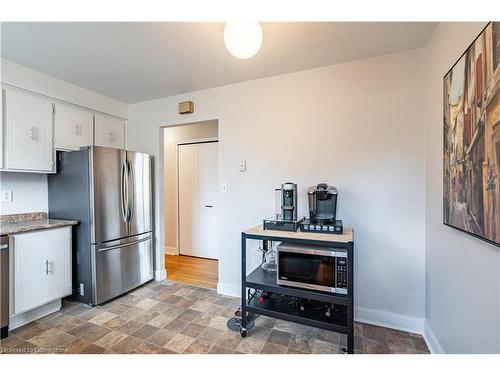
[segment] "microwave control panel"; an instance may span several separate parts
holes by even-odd
[[[336,280],[336,288],[335,292],[341,294],[347,294],[348,273],[347,258],[347,252],[337,251],[336,254],[336,264],[335,268]]]

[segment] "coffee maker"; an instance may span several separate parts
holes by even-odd
[[[321,183],[308,188],[309,220],[304,221],[301,225],[301,230],[311,232],[331,233],[338,234],[343,232],[342,221],[336,219],[337,199],[338,193],[336,188],[325,183]]]
[[[268,219],[263,220],[263,229],[272,230],[297,231],[300,223],[305,218],[297,219],[297,184],[290,182],[288,182],[281,185],[281,189],[276,189],[276,210],[275,217]]]
[[[282,214],[281,216],[283,220],[288,221],[295,221],[297,218],[297,184],[288,182],[281,185],[281,208]]]
[[[308,197],[310,220],[316,223],[325,224],[333,222],[336,217],[337,195],[337,189],[324,183],[321,183],[307,189]]]

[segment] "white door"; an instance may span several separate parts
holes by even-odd
[[[217,225],[216,221],[217,217],[216,212],[217,208],[217,204],[216,200],[218,191],[218,143],[203,143],[198,145],[198,174],[199,198],[198,202],[199,206],[199,226],[199,256],[209,258],[218,259],[217,238]]]
[[[216,228],[216,223],[218,172],[218,146],[216,142],[185,145],[180,145],[178,151],[179,225],[179,250],[180,254],[207,258],[218,259]]]
[[[12,287],[13,293],[13,313],[18,314],[32,309],[68,295],[72,293],[71,274],[71,227],[65,227],[57,229],[24,233],[13,236],[13,283]]]
[[[5,134],[5,142],[6,154],[5,169],[21,170],[41,172],[49,172],[53,171],[54,146],[53,143],[53,107],[51,102],[37,96],[10,90],[6,90],[6,96],[5,117],[6,121]]]
[[[198,216],[199,212],[198,195],[198,144],[191,144],[189,145],[180,145],[178,148],[178,184],[179,206],[179,254],[195,256],[199,248],[198,235]]]
[[[108,147],[120,149],[125,149],[125,125],[124,121],[118,118],[108,116],[100,114],[95,114],[95,145],[98,146]]]
[[[62,150],[78,150],[83,146],[88,146],[93,144],[93,113],[74,107],[61,104],[55,104],[55,140],[56,148]]]

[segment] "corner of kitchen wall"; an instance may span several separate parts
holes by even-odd
[[[424,336],[430,348],[437,353],[500,353],[500,249],[447,226],[443,225],[442,207],[443,185],[442,163],[443,121],[443,77],[473,41],[485,26],[485,22],[446,22],[438,24],[425,50],[426,67],[425,112],[425,252],[425,317]]]

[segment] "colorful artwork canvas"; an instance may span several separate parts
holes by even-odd
[[[451,226],[498,245],[500,245],[500,74],[500,22],[492,22],[487,25],[476,39],[444,77],[444,151],[443,155],[444,171],[443,201],[444,211],[444,224]]]

